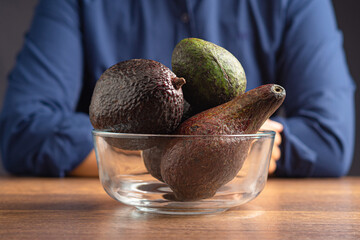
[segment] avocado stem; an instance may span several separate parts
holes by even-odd
[[[175,77],[173,78],[172,79],[172,83],[176,90],[178,90],[186,83],[185,79],[181,77],[182,78]]]

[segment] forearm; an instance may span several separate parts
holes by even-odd
[[[4,167],[11,173],[24,175],[53,176],[62,177],[72,170],[82,162],[93,148],[91,132],[92,127],[86,114],[77,113],[66,115],[60,112],[51,112],[45,114],[46,108],[36,107],[31,108],[27,105],[22,109],[20,104],[16,109],[9,109],[4,105],[4,111],[0,119],[1,142],[1,150]]]
[[[354,92],[355,88],[347,67],[343,49],[341,32],[337,29],[336,20],[330,1],[320,1],[302,0],[300,1],[290,1],[287,9],[286,26],[282,45],[278,52],[277,83],[286,88],[287,96],[283,106],[285,111],[285,117],[273,118],[283,124],[282,156],[277,165],[276,175],[292,177],[336,177],[346,175],[352,160],[354,140]]]
[[[352,161],[354,139],[354,135],[347,130],[352,129],[353,121],[349,120],[346,127],[342,127],[344,134],[338,134],[330,129],[322,127],[314,120],[306,120],[299,118],[288,119],[282,118],[275,118],[275,120],[280,122],[284,125],[282,146],[281,144],[282,157],[277,163],[275,175],[282,177],[339,177],[347,174]]]
[[[82,36],[78,1],[40,1],[35,13],[34,18],[15,66],[9,77],[9,83],[0,120],[0,141],[2,157],[6,169],[12,173],[19,174],[50,176],[64,176],[84,160],[93,147],[91,133],[92,127],[87,114],[76,111],[84,82],[83,76],[84,70]]]

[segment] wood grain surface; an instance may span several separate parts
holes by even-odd
[[[269,179],[263,192],[253,201],[225,212],[211,215],[193,216],[171,216],[140,212],[131,207],[126,206],[110,198],[103,189],[98,179],[74,178],[57,179],[45,178],[26,178],[4,177],[0,179],[0,239],[342,239],[360,239],[360,178],[322,179]]]

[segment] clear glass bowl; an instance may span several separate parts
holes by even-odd
[[[127,134],[93,130],[93,135],[100,180],[105,190],[112,198],[125,204],[133,206],[142,211],[169,214],[202,214],[218,212],[246,203],[255,198],[263,189],[267,180],[270,158],[274,141],[275,131],[261,131],[256,134],[236,135],[205,135],[199,136],[181,135]],[[166,174],[168,179],[176,178],[178,185],[173,185],[175,192],[167,184],[161,181],[162,173]],[[211,189],[208,195],[200,194],[203,199],[192,198],[202,192],[206,192]],[[177,168],[181,165],[186,165],[181,174]],[[190,198],[179,198],[184,191]],[[177,195],[172,192],[182,193]],[[196,164],[198,160],[202,164]]]

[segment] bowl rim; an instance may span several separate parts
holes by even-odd
[[[206,137],[257,137],[255,138],[263,137],[267,137],[274,138],[276,133],[274,132],[276,131],[268,130],[259,130],[257,133],[253,134],[235,134],[213,135],[187,135],[165,134],[151,134],[129,133],[119,133],[113,132],[110,130],[101,130],[93,129],[92,132],[93,136],[110,137],[124,137],[128,138],[133,137],[154,137],[175,138],[179,138],[177,137],[185,138]]]

